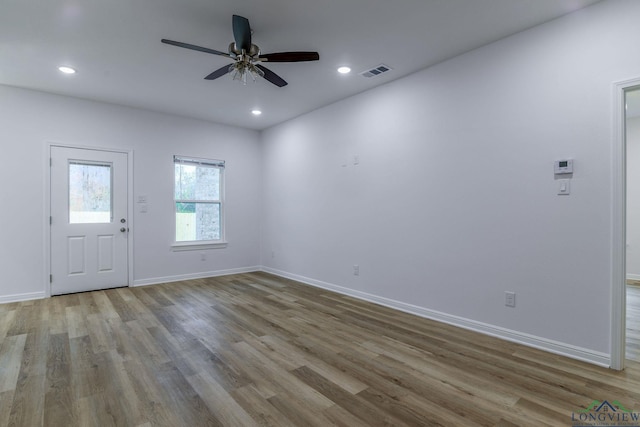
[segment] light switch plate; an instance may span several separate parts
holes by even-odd
[[[557,181],[558,186],[558,190],[557,194],[560,195],[569,195],[571,191],[571,180],[567,179],[562,179]]]
[[[515,292],[511,292],[507,291],[505,293],[505,305],[508,307],[515,307],[516,303],[516,296]]]

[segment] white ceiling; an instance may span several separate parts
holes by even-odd
[[[0,84],[143,108],[259,130],[427,67],[470,50],[592,4],[599,0],[261,0],[3,0],[0,4]],[[205,76],[230,61],[222,57],[162,44],[159,39],[165,38],[224,51],[232,40],[231,23],[232,13],[248,17],[254,32],[253,40],[264,53],[301,50],[319,51],[320,62],[264,64],[290,83],[280,89],[264,80],[243,85],[227,76],[214,81],[203,80]],[[382,63],[393,67],[392,71],[370,80],[358,74]],[[78,70],[77,75],[67,76],[57,71],[57,65],[70,65]],[[346,76],[336,74],[336,67],[349,65],[354,71]],[[255,107],[265,112],[258,118],[249,113]]]

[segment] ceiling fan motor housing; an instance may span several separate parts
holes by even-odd
[[[233,56],[239,56],[243,54],[242,50],[237,48],[236,44],[235,42],[231,42],[228,49],[229,50],[229,54]],[[258,46],[254,44],[251,44],[251,46],[248,52],[245,52],[245,54],[251,57],[254,57],[259,55],[260,54],[260,50]]]

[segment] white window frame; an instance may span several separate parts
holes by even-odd
[[[225,196],[224,192],[225,172],[225,161],[221,160],[198,158],[190,156],[173,155],[172,171],[174,183],[173,194],[173,210],[174,214],[173,227],[173,243],[171,246],[172,251],[183,251],[222,248],[228,247],[225,238]],[[188,164],[219,168],[220,174],[220,187],[219,192],[220,196],[219,200],[213,201],[205,201],[208,202],[219,203],[220,209],[220,239],[216,240],[182,241],[175,241],[177,222],[176,203],[200,203],[204,201],[200,200],[194,200],[176,199],[175,182],[175,164]]]

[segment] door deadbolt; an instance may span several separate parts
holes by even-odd
[[[126,219],[124,218],[123,218],[119,221],[124,224],[125,222],[126,224]]]

